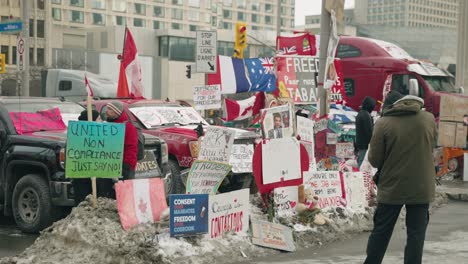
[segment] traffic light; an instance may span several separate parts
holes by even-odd
[[[0,73],[6,73],[6,69],[5,54],[0,54]]]
[[[243,22],[238,22],[236,23],[235,42],[235,46],[241,48],[241,49],[245,49],[247,45],[247,32],[246,28],[247,24]]]
[[[243,49],[239,47],[235,47],[234,50],[234,56],[232,57],[242,59],[243,57]]]
[[[191,65],[186,65],[186,69],[187,67],[186,72],[186,77],[189,79],[191,79]]]

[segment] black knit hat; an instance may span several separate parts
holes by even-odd
[[[391,90],[387,96],[384,101],[383,108],[385,108],[394,104],[395,102],[404,97],[402,94],[397,91],[393,90]]]

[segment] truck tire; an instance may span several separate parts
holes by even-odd
[[[165,179],[165,184],[166,198],[168,198],[170,194],[179,194],[181,193],[182,185],[183,187],[180,172],[180,168],[177,162],[171,159],[168,162],[171,171],[171,175]]]
[[[51,203],[50,193],[48,183],[39,175],[33,174],[29,174],[22,177],[17,183],[14,189],[12,200],[13,215],[16,223],[20,230],[26,233],[36,233],[49,226],[56,218],[58,211]]]

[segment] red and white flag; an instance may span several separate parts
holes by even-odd
[[[168,207],[165,196],[164,183],[162,179],[158,178],[152,178],[148,179],[140,179],[120,181],[115,184],[117,207],[123,229],[127,230],[133,226],[143,223],[152,223],[160,220],[161,213]]]
[[[265,92],[260,92],[253,96],[244,100],[240,100],[238,101],[225,98],[225,110],[226,116],[225,121],[237,120],[243,120],[250,117],[254,116],[260,113],[260,110],[265,107]]]
[[[143,86],[142,77],[141,66],[138,59],[138,53],[137,48],[132,35],[129,29],[127,27],[126,32],[126,38],[124,47],[122,63],[128,80],[130,80],[130,97],[135,98],[139,98],[143,97]]]
[[[94,95],[93,91],[91,87],[87,77],[85,73],[85,86],[87,94],[87,96],[93,97]]]

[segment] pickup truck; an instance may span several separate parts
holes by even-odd
[[[67,124],[69,120],[77,120],[79,113],[85,109],[78,104],[58,99],[26,97],[0,97],[0,161],[2,165],[0,169],[0,212],[7,216],[12,216],[20,230],[24,232],[35,233],[48,226],[63,215],[71,207],[75,205],[73,188],[70,179],[65,177],[65,152],[67,129],[54,129],[50,126],[41,124],[32,127],[30,122],[18,117],[30,113],[58,108],[62,120]],[[167,145],[162,139],[149,135],[145,135],[145,151],[153,151],[163,175],[167,167]]]

